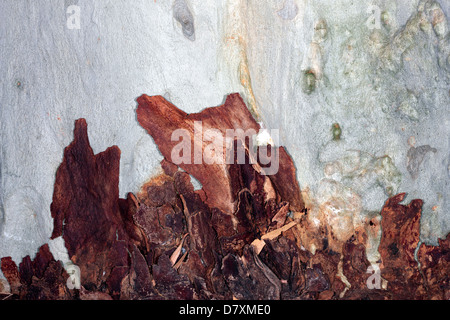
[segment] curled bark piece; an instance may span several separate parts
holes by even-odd
[[[181,253],[185,238],[189,235],[187,234],[185,234],[182,239],[179,246],[177,248],[171,256],[170,259],[173,267],[175,265]]]
[[[277,229],[282,227],[285,223],[289,210],[289,204],[284,204],[280,210],[278,212],[272,219],[272,221],[276,223],[276,227]]]
[[[290,222],[290,223],[284,226],[262,236],[262,240],[271,240],[277,237],[278,237],[284,232],[295,226],[297,224],[294,220],[294,222]]]

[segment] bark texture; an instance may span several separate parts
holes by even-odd
[[[2,259],[1,268],[11,287],[11,299],[237,299],[241,300],[296,299],[448,299],[450,295],[449,276],[450,236],[440,241],[440,246],[419,245],[419,235],[422,200],[415,200],[407,205],[400,204],[405,195],[400,194],[387,200],[381,212],[380,273],[370,272],[371,263],[366,259],[365,234],[353,234],[341,246],[338,252],[330,247],[332,233],[324,229],[314,229],[307,220],[308,210],[304,208],[293,164],[286,151],[281,152],[279,173],[274,176],[262,176],[258,170],[260,164],[204,165],[185,165],[181,170],[167,159],[171,146],[170,130],[181,127],[191,130],[193,119],[200,119],[204,124],[223,130],[238,123],[245,128],[257,126],[238,95],[230,95],[223,106],[206,110],[199,114],[187,115],[160,97],[143,96],[139,99],[138,120],[153,137],[166,158],[161,164],[164,173],[145,184],[139,194],[120,199],[118,189],[120,150],[115,146],[95,156],[89,144],[86,121],[82,119],[75,122],[74,141],[65,149],[63,161],[57,172],[51,212],[54,219],[53,237],[63,236],[71,261],[80,268],[80,289],[69,289],[68,277],[61,262],[55,260],[45,244],[33,260],[28,255],[18,266],[8,257]],[[201,190],[194,190],[189,174],[194,175],[205,187]],[[313,253],[308,248],[306,241],[318,242]]]

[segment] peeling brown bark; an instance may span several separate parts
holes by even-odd
[[[179,141],[171,141],[171,135],[175,130],[182,129],[189,133],[190,139],[193,143],[191,150],[191,164],[181,163],[180,167],[200,181],[207,196],[207,203],[211,208],[216,208],[230,215],[235,209],[237,191],[228,177],[229,172],[226,164],[207,164],[203,162],[199,164],[194,164],[196,144],[202,155],[207,144],[199,140],[195,135],[194,121],[201,121],[203,130],[214,129],[219,131],[225,137],[228,129],[253,130],[258,133],[260,129],[259,124],[255,121],[239,94],[230,94],[223,105],[218,107],[208,108],[199,113],[193,114],[187,114],[160,96],[151,97],[144,95],[137,99],[139,105],[137,112],[138,121],[154,139],[164,157],[170,160],[172,151]],[[295,175],[295,168],[291,159],[285,149],[280,147],[280,168],[279,173],[269,177],[277,190],[285,200],[290,202],[293,210],[301,211],[304,207],[299,188]],[[248,148],[246,141],[241,141]]]
[[[30,300],[65,300],[72,299],[73,296],[66,284],[68,276],[60,262],[55,261],[49,250],[48,245],[43,245],[39,250],[34,260],[28,256],[24,258],[18,267],[9,257],[1,259],[1,268],[11,287],[11,293],[15,299]]]
[[[379,249],[383,261],[382,275],[388,282],[388,291],[391,291],[396,299],[447,299],[450,295],[449,275],[450,265],[450,233],[444,241],[440,239],[438,247],[421,244],[418,250],[416,260],[415,253],[420,241],[420,223],[422,200],[415,200],[407,205],[398,204],[404,199],[405,194],[400,194],[388,200],[382,211],[382,223],[383,233]]]
[[[257,127],[238,95],[231,95],[223,106],[206,110],[197,115],[187,115],[160,97],[143,97],[139,99],[138,119],[154,138],[166,159],[161,163],[164,173],[148,182],[138,195],[129,194],[127,199],[119,199],[118,186],[120,149],[113,147],[95,156],[89,144],[86,121],[80,119],[75,123],[74,140],[65,150],[63,162],[57,171],[51,211],[55,222],[52,238],[63,236],[71,259],[81,270],[81,290],[69,289],[66,284],[68,276],[60,262],[55,261],[47,245],[42,246],[35,258],[25,257],[18,267],[9,257],[1,259],[1,268],[11,287],[12,299],[184,299],[286,299],[448,299],[450,295],[449,275],[450,235],[436,247],[422,244],[418,250],[422,200],[415,200],[406,206],[401,204],[404,193],[389,199],[381,211],[382,236],[379,251],[381,255],[381,276],[387,283],[387,287],[370,289],[368,285],[371,275],[362,236],[352,236],[342,246],[342,252],[334,252],[328,244],[327,229],[313,229],[306,221],[306,213],[288,217],[288,212],[304,208],[293,163],[286,151],[280,148],[280,172],[271,178],[259,175],[258,166],[249,164],[180,166],[184,172],[168,160],[171,144],[169,130],[181,127],[190,129],[193,119],[199,119],[210,126],[244,126]],[[194,175],[203,184],[204,190],[194,191],[189,174]],[[318,241],[314,254],[307,250],[305,241]]]

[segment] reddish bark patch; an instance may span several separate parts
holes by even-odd
[[[398,298],[406,298],[410,297],[425,298],[424,293],[423,281],[419,271],[418,264],[414,257],[415,251],[419,243],[420,231],[420,223],[422,200],[415,200],[406,206],[399,203],[404,200],[405,194],[400,194],[387,201],[381,213],[382,217],[381,227],[383,231],[379,249],[382,259],[381,273],[382,277],[388,281],[389,290]]]
[[[190,163],[181,163],[180,167],[200,181],[207,196],[206,203],[212,208],[217,208],[227,214],[231,214],[235,209],[237,191],[228,177],[227,164],[208,164],[204,161],[198,164],[194,162],[196,158],[195,148],[198,147],[202,156],[208,143],[199,140],[195,133],[194,122],[201,121],[203,132],[210,129],[217,130],[225,139],[228,130],[252,130],[257,134],[261,127],[256,123],[239,94],[230,94],[223,105],[218,107],[208,108],[199,113],[193,114],[187,114],[160,96],[151,97],[144,95],[137,99],[139,106],[137,110],[138,121],[148,132],[153,138],[159,149],[166,159],[172,159],[172,152],[179,141],[171,141],[172,133],[182,128],[189,135],[191,146]],[[275,187],[281,196],[292,205],[293,210],[301,211],[304,207],[295,173],[295,168],[290,158],[284,148],[279,148],[280,161],[280,169],[277,174],[270,177]],[[247,141],[239,141],[245,144]]]
[[[450,234],[444,239],[439,239],[439,246],[430,246],[422,244],[418,252],[418,260],[420,264],[420,269],[427,292],[427,299],[440,300],[442,299],[449,300],[450,298]]]
[[[379,249],[382,259],[381,276],[388,281],[388,290],[392,299],[448,299],[450,292],[449,272],[450,268],[450,253],[449,249],[450,235],[444,240],[439,240],[439,246],[429,246],[422,244],[418,249],[420,234],[420,223],[422,200],[414,200],[408,205],[399,204],[404,198],[406,194],[400,194],[387,201],[381,213],[382,217],[381,225],[383,232]],[[417,249],[417,260],[415,255]]]
[[[129,229],[133,229],[130,215],[121,214],[119,202],[119,181],[120,151],[118,147],[112,147],[95,156],[89,142],[87,131],[87,124],[83,118],[75,122],[74,141],[65,149],[63,161],[57,171],[51,211],[54,222],[54,227],[52,239],[62,236],[71,259],[75,264],[80,266],[82,282],[91,289],[97,289],[109,278],[111,270],[118,266],[127,264],[127,249],[131,240]],[[126,203],[121,204],[126,207]]]
[[[12,299],[31,300],[68,300],[74,298],[66,284],[68,276],[63,267],[62,263],[54,260],[53,256],[50,252],[47,244],[40,248],[35,258],[31,260],[30,256],[26,256],[18,266],[8,257],[2,258],[1,269],[10,284],[11,288]]]

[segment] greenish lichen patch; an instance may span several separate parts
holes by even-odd
[[[316,88],[316,83],[317,81],[315,73],[311,70],[308,70],[304,72],[303,77],[302,89],[304,93],[308,94],[308,95],[314,92]]]
[[[337,123],[333,123],[331,131],[332,129],[333,140],[337,141],[341,139],[342,130],[339,124]]]

